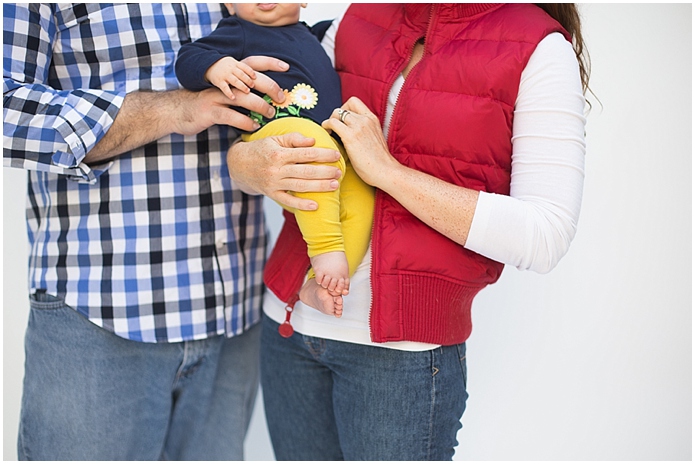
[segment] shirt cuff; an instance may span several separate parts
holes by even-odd
[[[52,161],[55,165],[65,169],[81,171],[83,180],[91,181],[97,172],[102,173],[110,163],[103,164],[99,170],[87,166],[82,163],[87,153],[101,140],[113,123],[125,97],[125,93],[121,92],[116,93],[107,91],[89,90],[82,95],[70,98],[55,120],[53,128],[63,140],[62,149],[56,150],[52,157]]]
[[[479,254],[479,250],[484,249],[490,216],[491,207],[490,204],[491,194],[480,190],[475,211],[464,247]]]

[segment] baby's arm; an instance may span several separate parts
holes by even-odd
[[[189,90],[198,91],[214,86],[218,88],[230,99],[234,99],[231,87],[248,94],[255,86],[256,72],[246,64],[240,61],[247,56],[245,52],[245,40],[243,28],[236,17],[232,16],[221,20],[216,29],[206,36],[185,44],[181,48],[178,53],[175,66],[176,75],[183,87]]]
[[[205,73],[204,78],[213,85],[220,89],[226,96],[233,100],[234,96],[230,87],[238,88],[237,89],[249,94],[250,88],[254,88],[254,81],[256,77],[255,71],[249,66],[229,56],[226,56],[216,62],[209,67]]]

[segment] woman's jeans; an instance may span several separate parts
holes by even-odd
[[[421,352],[410,352],[342,342],[295,334],[286,340],[278,334],[278,323],[264,317],[261,350],[261,382],[268,427],[277,460],[451,460],[457,443],[456,436],[467,398],[466,384],[465,344],[449,346]]]
[[[154,344],[128,341],[98,327],[56,298],[48,295],[32,295],[30,316],[25,340],[26,362],[18,445],[18,455],[21,460],[222,460],[243,460],[243,443],[254,403],[258,385],[260,324],[241,336],[230,338],[218,337],[191,342]]]

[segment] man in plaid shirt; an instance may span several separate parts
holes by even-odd
[[[235,104],[271,116],[273,108],[255,95],[238,93],[232,102],[215,88],[198,93],[181,90],[172,67],[180,45],[209,34],[226,11],[220,4],[4,4],[4,165],[28,170],[27,227],[30,245],[29,272],[31,311],[26,336],[26,364],[18,451],[20,459],[53,460],[243,460],[243,441],[257,390],[262,271],[266,253],[266,236],[261,197],[247,195],[231,182],[225,158],[230,144],[238,135],[234,128],[253,130],[254,122],[229,107]],[[315,209],[315,203],[288,195],[285,191],[322,191],[337,187],[335,169],[301,163],[337,160],[337,153],[308,148],[313,142],[294,134],[266,142],[274,148],[265,159],[268,176],[254,188],[291,207]],[[257,72],[256,88],[282,101],[284,97],[278,86]],[[257,56],[247,63],[259,71],[283,69],[283,63]]]

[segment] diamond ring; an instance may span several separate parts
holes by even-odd
[[[350,114],[350,112],[341,108],[337,110],[337,112],[339,116],[339,120],[343,123],[345,123],[345,117]]]

